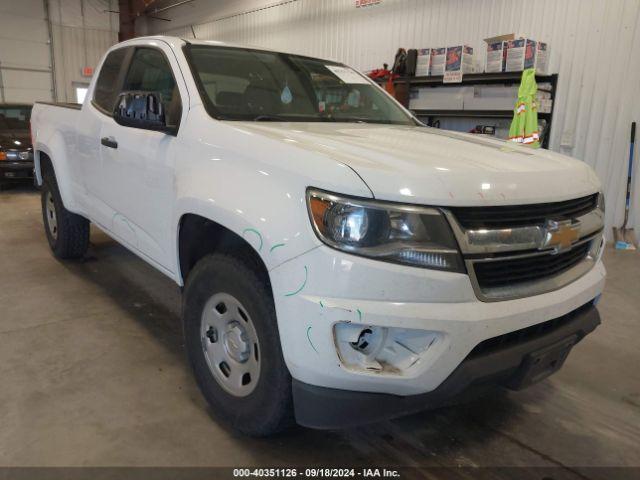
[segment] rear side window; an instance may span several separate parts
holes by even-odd
[[[126,47],[110,52],[107,56],[100,71],[96,84],[94,96],[94,102],[104,110],[111,113],[114,109],[118,91],[118,79],[127,51]]]
[[[181,104],[178,89],[171,68],[162,52],[152,48],[138,48],[135,52],[124,82],[123,91],[138,91],[159,93],[165,109],[166,120],[168,125],[177,125],[180,119],[181,111]]]

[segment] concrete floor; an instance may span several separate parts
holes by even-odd
[[[273,439],[248,439],[228,429],[205,404],[187,368],[179,323],[180,294],[177,286],[100,232],[94,230],[87,260],[62,264],[51,256],[43,232],[38,194],[27,188],[16,188],[0,193],[0,466],[223,466],[347,465],[360,464],[396,466],[555,466],[577,478],[592,478],[593,470],[583,467],[640,465],[640,252],[606,251],[609,280],[600,308],[604,324],[574,349],[562,371],[551,378],[523,392],[500,392],[474,404],[424,413],[399,420],[347,431],[325,432],[295,428]]]

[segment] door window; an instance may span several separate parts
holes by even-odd
[[[179,124],[181,113],[181,104],[179,92],[170,66],[162,52],[152,48],[138,48],[135,52],[124,82],[123,91],[137,91],[159,93],[165,109],[166,124],[173,127]]]
[[[118,78],[127,52],[127,48],[120,48],[109,53],[106,58],[100,71],[96,84],[94,96],[94,102],[103,110],[111,114],[114,108],[118,91]]]

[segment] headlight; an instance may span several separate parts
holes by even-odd
[[[604,214],[605,210],[605,198],[603,192],[601,192],[598,194],[597,203],[597,208],[601,210]]]
[[[465,272],[464,266],[452,231],[446,219],[437,209],[345,197],[314,189],[307,189],[307,201],[312,224],[317,235],[325,243],[334,248],[354,254],[386,261],[420,267],[458,272]]]

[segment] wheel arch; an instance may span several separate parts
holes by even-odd
[[[34,166],[36,178],[38,186],[42,186],[43,180],[43,173],[49,168],[54,176],[58,185],[61,197],[63,201],[65,208],[73,212],[77,211],[71,190],[71,182],[67,159],[67,151],[63,140],[57,135],[55,135],[46,145],[41,143],[34,145]]]
[[[200,259],[207,255],[215,253],[223,253],[231,255],[244,263],[262,279],[271,291],[271,285],[268,268],[257,250],[244,238],[225,226],[206,217],[195,213],[185,213],[180,218],[178,225],[178,233],[177,244],[179,279],[185,284],[189,274]]]

